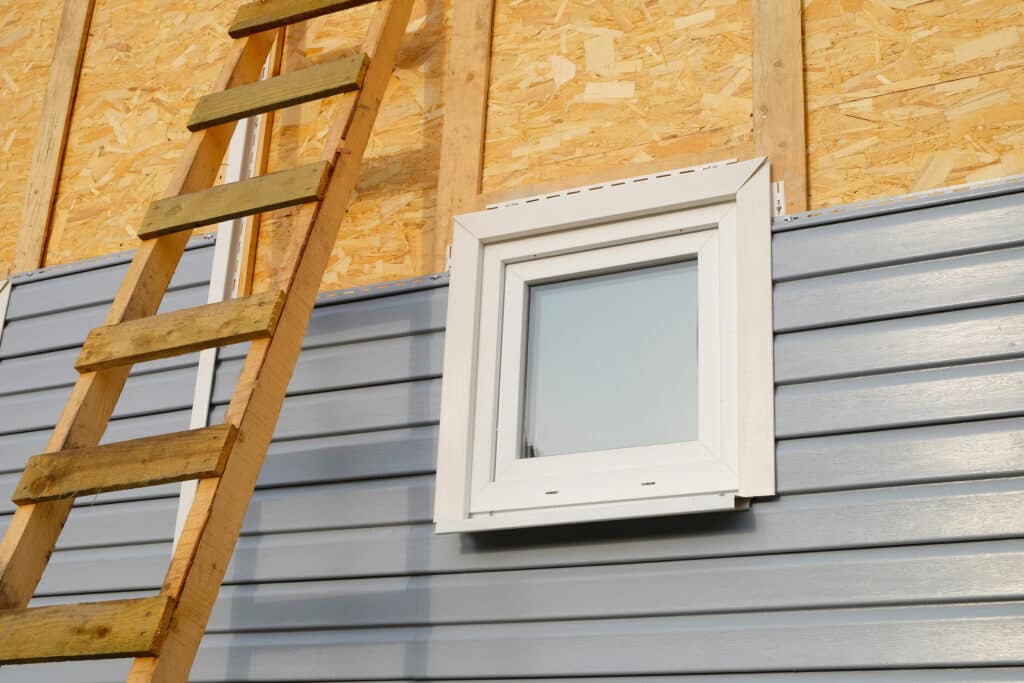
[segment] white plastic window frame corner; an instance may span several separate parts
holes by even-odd
[[[771,255],[771,193],[768,162],[763,158],[700,169],[684,169],[581,188],[455,217],[442,390],[434,519],[438,534],[742,508],[753,498],[775,494],[775,457]],[[521,368],[526,322],[526,301],[529,285],[696,258],[698,266],[698,438],[691,442],[524,460],[515,458],[521,424]]]

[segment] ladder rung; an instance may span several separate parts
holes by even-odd
[[[77,496],[219,476],[222,472],[235,435],[235,427],[222,424],[209,427],[113,443],[96,447],[36,455],[30,458],[12,497],[13,502],[20,505]]]
[[[259,0],[239,7],[228,31],[229,35],[234,38],[239,38],[260,32],[367,4],[377,0]]]
[[[284,294],[280,291],[273,291],[237,299],[191,308],[93,329],[86,340],[75,366],[79,372],[87,372],[179,355],[208,348],[268,337],[273,333],[284,301]]]
[[[0,611],[0,664],[157,655],[171,617],[173,601],[165,595],[143,598],[91,603],[61,605]]]
[[[330,167],[327,161],[319,161],[304,166],[242,181],[218,186],[202,191],[159,200],[151,204],[138,234],[141,239],[151,239],[180,230],[198,227],[253,214],[315,201],[322,198]]]
[[[188,128],[193,132],[232,121],[360,88],[368,62],[366,54],[331,61],[287,74],[207,95],[200,99],[188,124]]]

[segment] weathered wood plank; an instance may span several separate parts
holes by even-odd
[[[44,251],[57,190],[81,68],[87,42],[95,0],[65,0],[51,64],[49,79],[43,102],[13,261],[12,272],[21,272],[36,269],[43,265]]]
[[[188,124],[188,129],[194,132],[225,123],[341,93],[352,91],[360,88],[367,69],[368,60],[365,53],[324,63],[295,72],[204,96],[199,100]]]
[[[151,239],[174,232],[217,223],[222,221],[315,201],[321,198],[329,175],[330,164],[322,160],[310,164],[212,188],[195,193],[158,200],[151,204],[138,234],[141,240]]]
[[[424,235],[425,252],[423,272],[439,272],[446,269],[447,247],[451,238],[451,222],[454,215],[479,208],[482,183],[487,102],[490,73],[492,31],[495,0],[464,0],[453,4],[449,56],[444,85],[447,96],[442,134],[436,218],[433,230]]]
[[[170,622],[173,601],[165,595],[145,598],[0,611],[0,662],[7,664],[65,660],[140,656],[156,654]]]
[[[753,74],[754,140],[757,154],[766,156],[770,159],[773,181],[785,181],[785,214],[806,211],[808,193],[806,147],[802,23],[802,5],[800,0],[753,0]]]
[[[178,355],[207,348],[269,337],[273,332],[282,309],[284,298],[283,293],[275,290],[243,298],[191,308],[123,323],[95,328],[88,336],[75,366],[82,373]]]
[[[29,460],[11,501],[20,504],[169,483],[220,475],[236,431],[231,425],[216,425],[210,427],[113,443],[102,446],[33,456]]]
[[[364,5],[378,0],[260,0],[239,6],[228,32],[232,38],[239,38],[332,13]]]

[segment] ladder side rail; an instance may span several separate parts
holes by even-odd
[[[383,0],[367,37],[376,39],[362,89],[339,114],[348,124],[337,128],[346,136],[333,145],[340,154],[319,209],[294,233],[290,258],[286,260],[285,303],[275,334],[270,338],[252,343],[224,422],[238,427],[238,433],[222,477],[199,481],[195,498],[161,592],[178,605],[159,656],[136,658],[128,678],[130,683],[186,681],[229,562],[285,396],[325,270],[343,218],[353,194],[361,161],[383,96],[393,70],[397,51],[407,26],[413,0]]]
[[[24,608],[34,592],[73,504],[73,497],[60,500],[24,505],[17,508],[0,545],[0,609]],[[96,446],[104,433],[132,366],[124,366],[80,375],[46,448],[46,452]],[[191,234],[186,231],[162,238],[144,241],[137,251],[106,319],[107,325],[153,315],[157,311]],[[171,196],[208,187],[214,182],[235,126],[231,123],[193,135],[188,142],[185,154],[165,194]],[[255,34],[234,47],[216,84],[221,89],[257,79],[272,42],[271,34]]]

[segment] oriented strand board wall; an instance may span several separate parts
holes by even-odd
[[[484,190],[497,190],[660,157],[693,155],[693,164],[731,156],[749,156],[752,147],[751,10],[749,0],[497,0],[485,154]]]
[[[134,248],[138,242],[134,234],[150,201],[163,192],[189,134],[184,127],[196,99],[207,92],[231,43],[225,30],[237,3],[217,0],[97,0],[90,32],[46,256],[46,266]]]
[[[1024,171],[1024,1],[1008,0],[805,0],[805,54],[808,112],[809,177],[812,206],[819,207],[1004,176]]]
[[[324,290],[422,275],[421,235],[434,216],[442,116],[441,93],[447,41],[446,21],[447,0],[417,0],[393,78],[390,82],[364,161],[357,190],[358,197],[345,220],[322,285]],[[287,71],[322,62],[355,50],[361,43],[372,6],[317,19],[288,30],[283,69]],[[279,170],[317,159],[329,126],[337,110],[338,97],[285,110],[275,121],[275,140],[270,153],[270,170]],[[256,289],[265,288],[279,262],[294,227],[294,210],[285,210],[266,215],[257,247]]]
[[[38,123],[61,13],[61,0],[0,0],[0,100],[5,108],[0,121],[0,277],[5,277],[12,261],[24,200],[27,178],[30,168]]]

